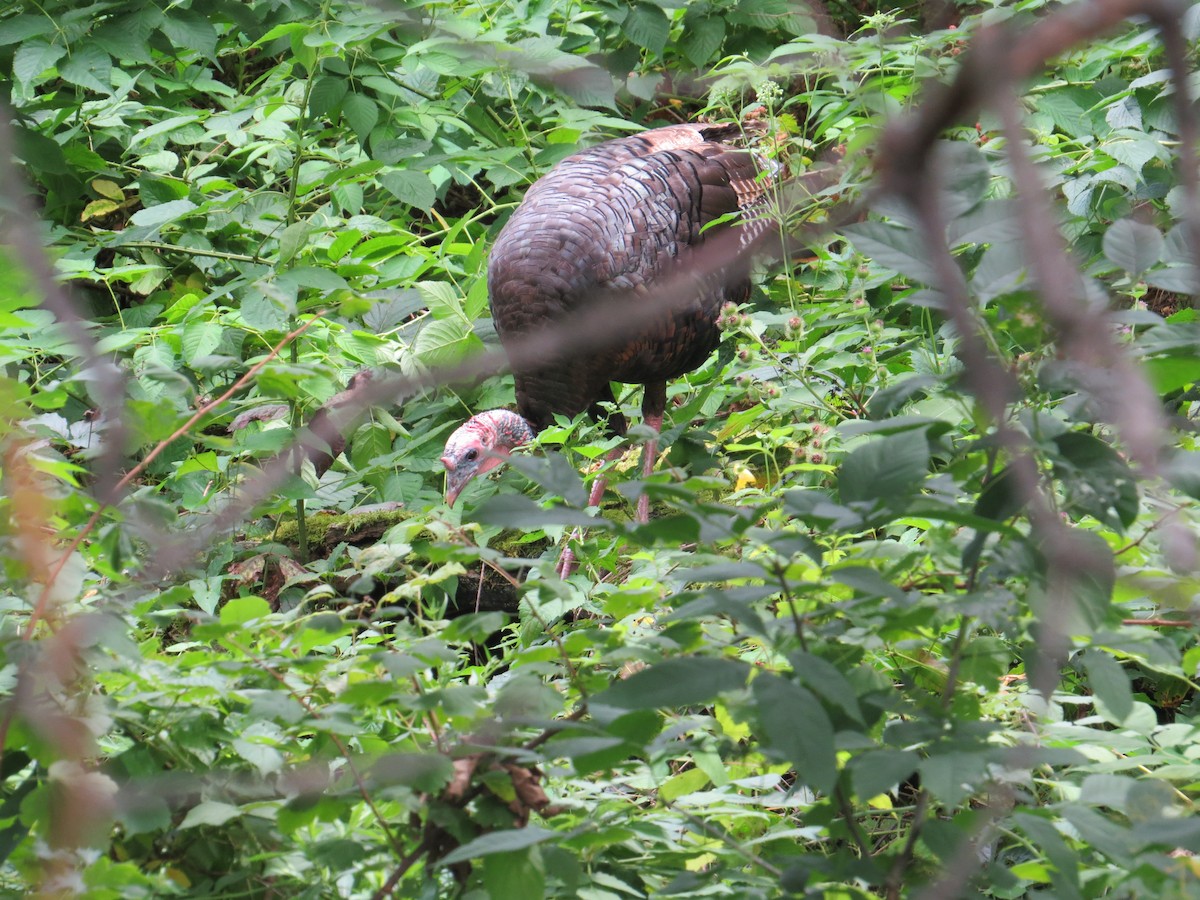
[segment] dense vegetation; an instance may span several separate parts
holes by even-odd
[[[1189,222],[1195,138],[1161,33],[1144,19],[1067,35],[1068,53],[1022,73],[1019,104],[984,95],[924,154],[937,178],[925,193],[895,187],[914,173],[883,128],[917,119],[934,87],[959,78],[987,26],[1023,36],[1056,12],[1038,0],[885,13],[843,2],[802,12],[783,0],[428,2],[50,0],[0,11],[2,282],[0,301],[1,750],[0,890],[50,897],[621,897],[1200,896],[1196,577],[1200,465],[1194,425],[1200,367]],[[588,517],[583,473],[615,443],[585,417],[559,423],[498,477],[476,481],[452,510],[442,502],[441,443],[470,412],[512,403],[511,377],[470,378],[454,366],[496,346],[484,278],[490,240],[531,182],[574,148],[644,127],[699,118],[742,122],[790,181],[780,214],[796,238],[788,264],[762,264],[750,303],[722,312],[723,346],[703,368],[672,385],[651,523],[632,525],[637,454],[616,462],[605,509]],[[326,456],[284,452],[363,369],[387,389]],[[564,582],[553,574],[560,546],[582,520],[578,571]],[[1194,53],[1196,7],[1171,25]],[[1066,301],[1047,277],[1066,266]],[[1040,165],[1032,184],[1015,144]],[[638,394],[619,398],[636,421]]]

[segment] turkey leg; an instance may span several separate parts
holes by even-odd
[[[644,423],[654,431],[655,435],[647,441],[643,448],[642,473],[644,478],[648,478],[653,472],[658,446],[657,436],[661,431],[666,402],[666,381],[645,384],[642,409]],[[555,572],[564,580],[573,572],[575,557],[569,545],[569,540],[578,540],[582,535],[582,529],[576,529],[569,539],[568,544],[561,553]],[[589,495],[588,507],[599,506],[608,480],[604,475],[597,475]],[[638,499],[636,520],[640,525],[649,522],[649,497],[643,492]],[[614,460],[622,454],[622,447],[616,447],[605,456],[606,463]]]
[[[655,436],[648,440],[643,448],[643,463],[642,470],[643,478],[648,478],[653,472],[658,446],[658,436],[661,432],[666,402],[666,382],[653,382],[645,385],[642,409],[644,423],[654,431]],[[649,522],[649,496],[643,492],[639,497],[637,508],[637,523],[642,524]]]
[[[569,577],[573,570],[575,558],[569,544],[570,540],[579,540],[582,536],[582,528],[576,528],[572,533],[560,556],[555,572],[564,580]],[[607,476],[598,473],[590,492],[588,502],[589,507],[599,506],[607,483]],[[623,449],[618,446],[605,455],[606,464],[620,457]]]

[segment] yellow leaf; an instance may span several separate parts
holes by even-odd
[[[880,794],[868,800],[868,805],[874,809],[887,810],[891,810],[893,807],[891,800],[886,794]]]
[[[103,199],[89,202],[80,215],[80,221],[87,221],[94,218],[106,216],[119,209],[119,205],[111,200]]]
[[[1044,864],[1035,860],[1031,860],[1013,865],[1011,869],[1012,874],[1022,879],[1036,882],[1047,883],[1051,882],[1051,869]]]
[[[747,468],[742,468],[737,471],[737,478],[735,490],[739,491],[749,486],[757,486],[757,481],[756,476]]]
[[[174,882],[184,888],[191,888],[191,883],[186,874],[180,869],[172,867],[167,867],[166,872],[167,876]]]
[[[91,183],[91,187],[101,196],[121,203],[125,200],[125,196],[121,188],[115,183],[111,181],[103,179],[94,179]]]
[[[735,722],[725,706],[718,703],[715,707],[715,717],[725,735],[731,739],[736,741],[744,739],[750,735],[750,728],[748,724]]]

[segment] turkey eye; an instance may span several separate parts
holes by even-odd
[[[469,462],[474,462],[478,457],[478,451],[473,448],[467,451],[465,455],[465,459]]]

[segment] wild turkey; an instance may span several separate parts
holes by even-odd
[[[743,246],[765,230],[765,218],[755,218],[769,185],[764,163],[752,153],[723,143],[741,132],[737,125],[673,125],[610,141],[569,156],[533,185],[497,237],[489,259],[488,278],[492,318],[504,346],[554,323],[566,322],[593,303],[614,302],[632,292],[643,303],[655,303],[654,285],[686,273],[696,250],[718,228],[704,230],[709,223],[740,210],[749,221],[740,226]],[[529,441],[558,414],[570,417],[586,411],[623,437],[627,426],[624,416],[600,405],[614,402],[611,381],[645,384],[642,408],[645,422],[659,432],[666,402],[666,382],[700,366],[719,343],[718,313],[725,302],[744,300],[750,290],[746,263],[733,261],[714,272],[707,262],[687,303],[667,303],[633,334],[601,335],[582,352],[555,353],[551,348],[535,365],[513,365],[518,414],[499,408],[475,415],[449,437],[442,460],[448,472],[446,498],[451,505],[471,478],[497,467],[512,449]],[[643,473],[650,475],[658,444],[651,439],[644,448]],[[606,482],[598,477],[588,504],[597,506]],[[638,521],[648,519],[648,498],[643,494],[638,503]]]

